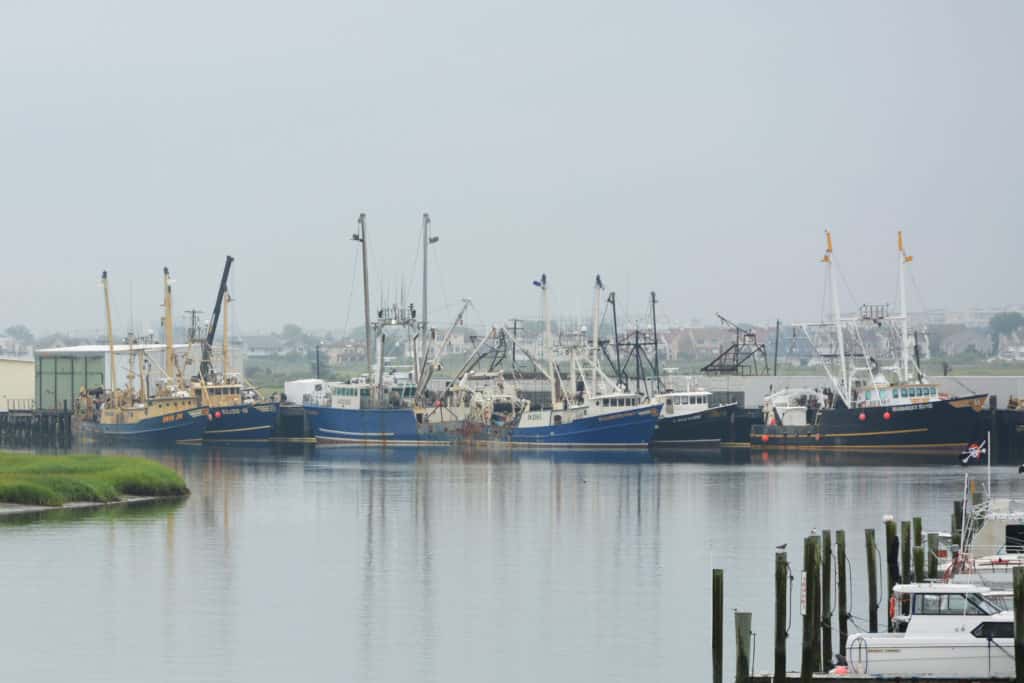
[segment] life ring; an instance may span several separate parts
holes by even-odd
[[[889,615],[890,619],[894,619],[896,615],[896,598],[894,595],[890,597],[889,606]]]

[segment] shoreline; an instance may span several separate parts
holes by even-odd
[[[0,516],[4,516],[53,511],[61,511],[107,507],[166,500],[173,500],[187,498],[189,494],[169,496],[125,496],[119,500],[106,502],[96,501],[74,501],[58,506],[50,506],[0,502]]]

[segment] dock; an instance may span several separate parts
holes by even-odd
[[[771,673],[753,672],[752,614],[739,608],[731,610],[735,643],[735,683],[758,683],[823,680],[948,683],[1024,680],[1024,570],[1024,565],[1012,568],[1013,608],[1015,627],[1012,646],[995,646],[1015,661],[1016,677],[990,677],[993,670],[990,660],[987,676],[871,674],[864,651],[847,661],[846,649],[850,625],[854,625],[847,593],[848,565],[846,530],[825,530],[803,538],[802,563],[791,563],[785,544],[777,547],[774,560],[774,636]],[[944,585],[938,565],[939,533],[924,533],[921,517],[898,521],[888,514],[883,520],[884,544],[880,550],[875,528],[863,529],[867,564],[867,609],[860,627],[870,634],[898,629],[894,588],[913,583]],[[712,683],[723,683],[725,627],[725,570],[711,568],[711,637]],[[791,636],[787,617],[792,597],[797,597],[801,608],[794,621],[800,624],[800,662],[787,662],[787,642]],[[952,547],[959,546],[965,516],[964,501],[954,500],[950,522]],[[980,492],[971,489],[972,502],[980,501]],[[832,669],[850,671],[846,673],[829,674]],[[791,585],[795,577],[798,584],[796,588]]]
[[[19,448],[48,447],[59,448],[69,448],[71,443],[72,415],[68,410],[41,410],[26,406],[16,404],[0,412],[0,446]]]

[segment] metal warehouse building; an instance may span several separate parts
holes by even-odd
[[[35,383],[34,392],[36,407],[42,409],[72,409],[82,388],[95,389],[101,387],[111,391],[109,374],[110,364],[110,347],[106,345],[85,345],[68,347],[35,350]],[[120,344],[113,346],[118,386],[125,386],[129,372],[132,354],[145,360],[146,369],[143,374],[151,389],[165,376],[163,368],[165,346],[161,344],[139,344],[133,345]],[[193,345],[190,354],[191,362],[186,364],[186,376],[198,373],[200,354],[199,345]],[[190,348],[188,344],[174,345],[179,357]],[[141,371],[136,367],[137,374]]]

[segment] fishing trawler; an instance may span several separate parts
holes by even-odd
[[[444,397],[431,397],[428,386],[433,373],[441,367],[441,358],[471,302],[466,299],[454,321],[439,343],[429,335],[426,320],[426,288],[422,316],[418,321],[414,305],[396,305],[379,309],[376,320],[371,323],[369,304],[366,216],[360,213],[357,232],[352,239],[361,244],[367,360],[367,374],[348,382],[325,382],[323,390],[303,403],[312,435],[320,444],[379,444],[400,446],[439,445],[458,440],[474,407],[468,403],[455,403],[448,391]],[[399,372],[387,366],[384,354],[386,336],[393,327],[406,331],[411,347],[416,354],[411,372]],[[424,248],[437,240],[429,235],[429,216],[424,214]],[[426,280],[427,259],[424,253],[424,284]]]
[[[171,444],[186,441],[199,441],[208,423],[208,412],[198,395],[185,386],[174,349],[170,275],[166,267],[164,273],[165,375],[151,395],[142,366],[148,362],[143,353],[130,348],[128,381],[125,387],[117,387],[117,371],[109,291],[109,281],[106,270],[102,273],[110,364],[110,391],[94,398],[87,394],[82,397],[87,407],[78,423],[83,435],[150,444]],[[134,338],[130,336],[130,346]]]
[[[552,447],[619,448],[646,447],[652,436],[661,411],[661,404],[648,402],[642,395],[626,391],[607,377],[600,367],[600,348],[598,336],[600,296],[604,286],[599,276],[595,279],[592,328],[592,341],[589,347],[569,345],[569,386],[575,389],[574,395],[566,391],[553,356],[547,279],[545,274],[533,284],[542,290],[545,324],[543,363],[530,358],[549,381],[551,408],[526,411],[508,436],[512,444]]]
[[[232,372],[230,364],[229,329],[229,307],[232,300],[227,287],[229,273],[234,259],[227,255],[212,315],[202,347],[202,359],[200,364],[198,381],[193,382],[193,389],[200,394],[204,405],[209,408],[209,422],[203,434],[204,442],[224,442],[266,440],[274,436],[279,407],[278,402],[265,400],[256,389],[246,383],[240,373]],[[218,373],[213,364],[213,345],[222,311],[223,317],[221,369]]]
[[[839,310],[831,235],[826,230],[827,248],[823,260],[828,269],[833,313],[832,322],[800,326],[822,360],[831,386],[820,389],[788,389],[768,395],[763,404],[764,424],[751,428],[751,445],[762,448],[862,449],[919,450],[931,453],[963,449],[964,444],[977,440],[983,430],[981,415],[988,395],[983,394],[955,397],[944,395],[925,377],[916,358],[912,359],[903,271],[912,259],[904,249],[902,231],[898,234],[900,314],[890,316],[887,306],[862,306],[858,316],[843,318]],[[870,331],[899,352],[890,365],[885,367],[870,353],[864,338]],[[857,343],[857,351],[847,351],[847,340]]]
[[[656,425],[650,446],[657,447],[718,446],[733,429],[738,404],[734,402],[724,404],[712,405],[712,392],[697,388],[689,388],[683,391],[667,391],[655,395],[654,400],[663,405],[661,416]]]

